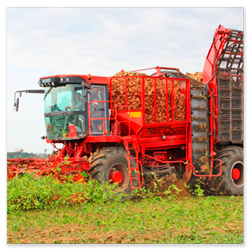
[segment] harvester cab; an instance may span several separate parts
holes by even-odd
[[[107,121],[102,122],[103,118],[107,118],[109,114],[108,96],[107,78],[103,77],[97,77],[89,75],[58,75],[54,76],[40,78],[39,83],[38,81],[39,86],[44,88],[44,90],[35,90],[17,91],[21,96],[22,92],[31,93],[44,93],[44,113],[47,141],[56,143],[74,140],[84,139],[90,132],[92,136],[102,135],[103,133],[108,134],[110,130]],[[16,98],[16,92],[14,105],[18,112],[19,102],[19,98]],[[88,120],[92,118],[91,126],[88,126]],[[90,80],[94,81],[92,84]]]

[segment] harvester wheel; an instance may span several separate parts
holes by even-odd
[[[213,177],[209,183],[209,191],[210,189],[212,194],[214,192],[225,195],[229,195],[242,196],[243,194],[244,181],[243,166],[243,149],[239,147],[235,146],[228,146],[219,151],[215,159],[220,159],[222,162],[222,175],[218,177]],[[218,160],[214,160],[214,174],[220,174],[220,165]]]
[[[90,168],[89,173],[92,178],[102,183],[108,182],[112,184],[113,183],[117,183],[119,190],[119,192],[123,192],[128,194],[132,194],[132,187],[131,189],[129,174],[127,160],[124,154],[126,152],[124,148],[118,147],[107,147],[99,150],[92,155],[90,161]],[[135,167],[135,161],[131,159],[131,168]],[[138,186],[138,181],[133,179],[133,186]],[[134,171],[132,171],[132,177],[136,177],[137,173]]]

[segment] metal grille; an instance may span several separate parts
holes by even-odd
[[[218,64],[218,72],[217,76],[218,90],[218,107],[220,112],[218,117],[219,125],[219,134],[218,134],[220,142],[225,143],[242,143],[243,141],[243,80],[244,72],[243,74],[244,58],[244,49],[243,32],[236,30],[231,30],[219,61]]]
[[[242,143],[243,141],[243,60],[244,62],[243,53],[243,32],[232,30],[224,49],[221,57],[218,64],[219,68],[217,77],[218,87],[218,107],[220,112],[218,117],[219,121],[219,140],[223,143]]]
[[[218,106],[220,111],[219,116],[219,140],[222,142],[243,143],[243,84],[241,85],[242,87],[236,89],[233,84],[239,86],[243,81],[238,78],[236,83],[232,76],[227,81],[227,88],[225,88],[225,83],[219,76],[218,83]],[[230,71],[229,74],[230,76]]]

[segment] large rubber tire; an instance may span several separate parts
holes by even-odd
[[[130,184],[129,172],[128,167],[127,160],[124,154],[128,153],[123,148],[119,147],[106,147],[99,150],[92,154],[90,161],[90,168],[89,173],[92,179],[99,181],[101,183],[110,182],[110,175],[111,171],[117,170],[123,173],[123,179],[121,183],[119,183],[118,188],[119,188],[118,192],[123,192],[127,194],[132,194],[133,190]],[[138,180],[133,178],[133,186],[138,188]],[[136,162],[132,159],[130,162],[132,168],[136,166]],[[136,177],[137,175],[136,171],[131,171],[132,177]]]
[[[243,150],[241,147],[233,146],[227,146],[218,152],[215,159],[220,159],[222,162],[222,175],[219,177],[212,177],[209,183],[209,187],[210,193],[216,192],[217,194],[228,195],[242,196],[243,194],[244,185],[243,158]],[[214,174],[220,174],[220,165],[218,160],[214,160]],[[240,175],[235,176],[234,171]]]

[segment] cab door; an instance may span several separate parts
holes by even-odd
[[[89,119],[90,126],[91,131],[91,135],[109,135],[110,133],[110,124],[109,119],[105,119],[110,117],[109,116],[109,102],[105,102],[110,99],[108,99],[108,92],[107,85],[96,84],[92,84],[92,88],[88,91],[88,95]]]

